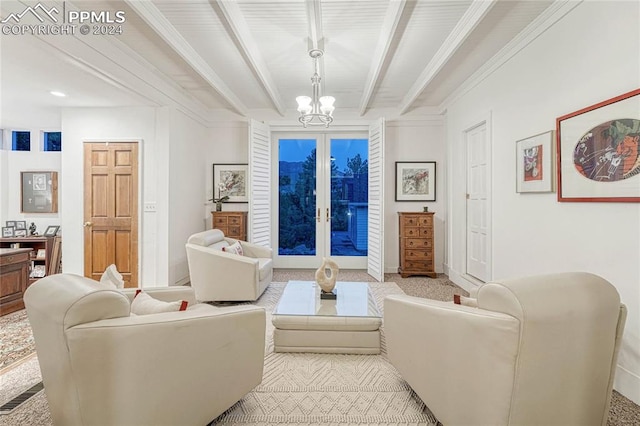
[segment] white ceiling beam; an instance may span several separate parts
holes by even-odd
[[[248,115],[248,108],[244,105],[233,91],[225,84],[223,80],[195,50],[152,2],[148,1],[126,0],[124,1],[181,57],[214,89],[228,102],[235,111],[243,115]]]
[[[221,1],[211,3],[220,11],[219,16],[227,25],[231,30],[232,34],[241,50],[240,52],[247,61],[255,74],[256,74],[264,89],[269,96],[273,104],[281,116],[284,116],[285,110],[284,103],[275,83],[272,78],[264,59],[252,36],[243,14],[236,2]]]
[[[313,49],[318,49],[323,50],[323,37],[324,39],[322,24],[321,2],[317,0],[306,0],[306,5],[309,27],[310,50]]]
[[[388,6],[381,30],[379,39],[375,50],[367,79],[364,86],[363,95],[360,103],[359,110],[360,117],[364,115],[369,105],[370,100],[374,90],[380,78],[384,64],[387,62],[390,48],[399,30],[398,26],[400,22],[406,4],[406,0],[399,0],[397,1],[391,1]]]
[[[399,109],[400,114],[406,113],[416,100],[445,65],[462,45],[467,38],[484,18],[498,0],[473,0],[473,2],[461,18],[413,85],[404,97]]]
[[[321,0],[305,0],[309,29],[309,50],[316,49],[322,50],[324,53],[324,36],[322,24],[322,19]],[[324,65],[324,57],[322,56],[317,58],[318,70],[322,79],[324,79],[325,74]],[[310,60],[310,65],[314,62]],[[313,72],[315,72],[315,68],[312,68]]]

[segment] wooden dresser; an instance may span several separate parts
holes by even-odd
[[[24,308],[23,295],[29,284],[29,278],[30,256],[31,248],[22,248],[16,249],[4,248],[0,248],[0,316],[8,314]]]
[[[399,255],[400,261],[398,272],[403,278],[413,275],[425,275],[433,278],[437,277],[434,264],[434,238],[433,234],[434,216],[434,212],[399,212]]]
[[[212,227],[218,229],[222,230],[225,236],[231,238],[246,241],[247,237],[247,211],[212,211]]]

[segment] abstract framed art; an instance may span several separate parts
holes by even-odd
[[[640,202],[640,88],[560,117],[556,119],[558,202]]]
[[[221,198],[225,196],[229,197],[226,202],[231,203],[244,203],[248,202],[248,164],[213,164],[213,198]]]
[[[517,175],[516,186],[516,192],[521,193],[527,193],[531,192],[536,193],[549,192],[553,192],[553,131],[549,131],[516,142],[516,171]]]
[[[428,162],[396,162],[395,193],[395,201],[436,201],[436,162],[430,161]]]

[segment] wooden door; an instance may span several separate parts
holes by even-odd
[[[109,265],[114,264],[123,276],[125,287],[138,287],[138,144],[134,142],[100,143],[84,143],[84,268],[85,276],[98,280]]]

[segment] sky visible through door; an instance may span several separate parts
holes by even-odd
[[[317,254],[316,234],[316,225],[325,222],[324,212],[317,213],[317,197],[324,195],[315,193],[318,187],[316,161],[323,161],[318,156],[318,148],[316,139],[279,139],[278,153],[279,157],[279,243],[278,254],[284,256],[313,256]],[[367,256],[368,143],[368,139],[330,139],[330,185],[324,185],[330,192],[330,256]]]

